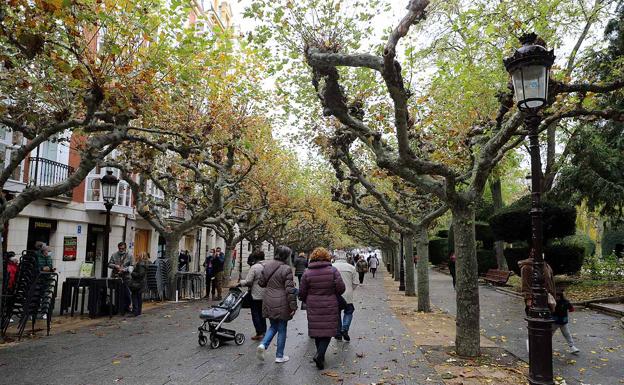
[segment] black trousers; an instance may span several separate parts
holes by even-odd
[[[121,285],[120,287],[121,291],[121,295],[120,312],[122,314],[130,312],[130,306],[132,302],[130,288],[129,290],[128,284],[125,280]]]
[[[359,283],[362,284],[364,280],[364,278],[365,272],[358,272],[359,278]]]
[[[374,279],[376,272],[377,268],[371,268],[370,270]]]
[[[212,275],[209,275],[207,272],[206,274],[205,280],[206,286],[206,296],[207,298],[210,294],[211,290],[211,285],[212,287],[212,293],[214,297],[215,289],[216,289],[213,284]]]
[[[256,335],[265,335],[267,328],[266,319],[262,315],[262,305],[263,301],[261,300],[252,299],[250,311],[251,311],[252,321],[254,325],[256,331]]]
[[[316,356],[322,361],[324,361],[326,352],[328,347],[331,340],[331,337],[315,337],[315,343],[317,351],[317,355]]]
[[[132,313],[137,316],[142,314],[143,292],[142,290],[133,290],[132,292],[131,290],[132,304]]]

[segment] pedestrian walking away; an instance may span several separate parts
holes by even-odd
[[[377,254],[373,254],[369,259],[368,263],[369,267],[371,273],[373,278],[375,278],[376,271],[379,265],[379,260],[376,255]]]
[[[308,261],[306,257],[305,253],[301,252],[295,259],[294,265],[295,269],[295,276],[297,277],[299,286],[300,286],[301,282],[301,278],[308,265]]]
[[[342,295],[346,303],[346,307],[339,310],[339,323],[336,335],[336,340],[341,340],[350,341],[349,331],[355,309],[353,302],[354,291],[358,285],[358,275],[354,266],[348,263],[345,257],[340,257],[340,256],[335,259],[333,266],[338,270],[345,285],[345,291]]]
[[[129,283],[129,287],[131,291],[132,307],[132,312],[131,316],[138,316],[142,314],[143,290],[145,286],[147,273],[147,266],[149,262],[149,258],[147,253],[140,253],[130,275],[131,279]]]
[[[555,309],[553,313],[553,318],[554,320],[552,333],[554,337],[554,333],[559,329],[566,340],[570,349],[570,352],[577,355],[580,351],[575,345],[571,334],[568,327],[568,312],[573,312],[574,308],[570,302],[565,297],[563,290],[557,290],[556,297],[556,302]]]
[[[292,269],[289,264],[289,260],[292,250],[285,246],[278,246],[273,260],[265,262],[263,270],[258,283],[260,287],[265,288],[262,306],[262,316],[270,320],[270,325],[261,343],[257,348],[257,356],[259,360],[264,360],[264,355],[274,336],[277,335],[277,349],[275,362],[280,363],[288,362],[289,358],[284,353],[287,335],[287,322],[292,319],[297,309],[296,289],[293,279]]]
[[[359,279],[359,283],[363,285],[364,277],[365,275],[368,270],[368,265],[366,261],[362,256],[357,262],[356,265],[356,269],[358,273]]]
[[[122,282],[121,289],[122,289],[121,302],[121,311],[122,315],[130,312],[131,298],[131,293],[129,287],[130,279],[130,267],[133,266],[133,257],[126,252],[127,246],[125,242],[120,242],[118,245],[118,251],[112,255],[109,261],[108,267],[112,269],[112,278],[121,278]]]
[[[299,294],[300,300],[306,302],[307,307],[308,335],[315,339],[316,353],[313,359],[318,369],[324,369],[325,361],[325,354],[332,337],[336,335],[340,317],[338,296],[342,295],[345,291],[345,285],[338,270],[331,265],[331,256],[327,249],[317,248],[310,254],[310,263],[302,278]]]
[[[262,310],[263,297],[265,289],[258,284],[261,277],[264,266],[264,252],[258,252],[254,258],[254,263],[248,272],[246,278],[240,281],[236,286],[248,287],[251,288],[251,292],[247,294],[252,296],[250,309],[253,323],[255,329],[256,335],[251,338],[253,340],[260,340],[264,338],[267,329],[266,322],[266,318],[263,317]]]

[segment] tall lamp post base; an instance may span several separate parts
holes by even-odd
[[[529,384],[534,385],[554,385],[553,377],[552,348],[552,329],[553,319],[548,319],[527,317],[526,320],[528,324],[529,348],[529,361],[532,365],[529,368]]]

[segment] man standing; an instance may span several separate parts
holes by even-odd
[[[338,270],[345,285],[345,291],[342,296],[347,304],[345,309],[340,309],[344,314],[337,330],[336,339],[341,340],[350,341],[350,337],[348,333],[353,316],[354,311],[353,298],[353,292],[358,285],[356,270],[354,266],[347,262],[346,257],[339,254],[335,257],[335,261],[332,266]]]
[[[214,294],[212,299],[219,301],[222,299],[222,291],[224,276],[224,266],[225,256],[220,247],[217,247],[213,260],[213,266],[215,278],[213,284],[215,285],[217,293],[217,298],[214,298]]]
[[[212,288],[212,295],[214,299],[215,293],[216,288],[213,280],[214,278],[214,261],[215,249],[211,249],[209,253],[206,256],[203,266],[205,270],[206,276],[205,283],[206,281],[206,293],[205,298],[209,298],[211,293],[211,286]]]
[[[121,290],[122,290],[120,311],[122,315],[130,312],[131,294],[129,287],[130,277],[130,267],[134,265],[133,257],[126,252],[127,246],[125,242],[118,242],[118,251],[112,255],[109,261],[108,267],[112,269],[111,278],[121,278],[122,280]]]

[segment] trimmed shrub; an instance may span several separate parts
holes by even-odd
[[[429,240],[429,257],[430,263],[434,265],[438,265],[443,264],[448,262],[448,242],[446,238],[433,238]]]
[[[502,240],[508,242],[512,242],[518,240],[531,240],[530,196],[526,196],[499,211],[489,218],[489,222],[496,240]],[[565,205],[561,205],[547,201],[542,201],[543,213],[543,236],[545,240],[564,237],[575,233],[576,225],[576,210],[573,206]]]
[[[488,222],[475,222],[475,240],[481,245],[477,244],[477,249],[493,249],[495,240],[494,235],[490,226]],[[454,231],[452,225],[448,232],[448,250],[450,251],[454,250]]]
[[[436,236],[436,237],[443,238],[448,238],[449,236],[449,230],[444,229],[442,230],[437,231]]]
[[[602,240],[601,244],[602,248],[602,255],[605,256],[609,255],[613,253],[615,249],[617,244],[624,244],[624,226],[619,226],[605,230]]]
[[[497,267],[496,255],[494,250],[479,249],[477,251],[478,271],[479,275],[484,275],[490,269],[496,269]]]
[[[580,247],[584,249],[584,256],[586,257],[594,255],[596,249],[596,245],[594,241],[588,236],[584,234],[576,234],[558,240],[553,241],[552,244],[562,244],[575,246]]]
[[[583,265],[585,251],[583,247],[573,245],[561,244],[556,244],[545,247],[544,252],[546,261],[552,268],[555,275],[564,274],[574,274],[578,273]],[[520,269],[518,265],[518,261],[528,258],[530,248],[511,248],[503,250],[509,269],[520,276]]]

